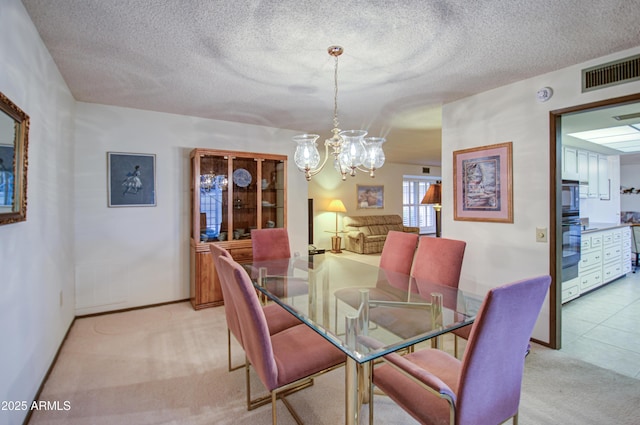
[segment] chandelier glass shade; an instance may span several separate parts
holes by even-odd
[[[381,167],[385,161],[385,157],[382,146],[385,141],[382,137],[365,137],[368,133],[363,130],[350,130],[342,131],[338,128],[337,103],[338,85],[337,81],[338,57],[343,53],[343,48],[339,46],[329,46],[328,53],[335,58],[334,75],[334,111],[332,137],[325,140],[325,151],[324,160],[320,160],[320,153],[316,144],[317,140],[320,136],[315,134],[305,134],[294,136],[293,139],[297,144],[294,160],[297,167],[303,172],[308,181],[322,170],[330,156],[333,156],[334,168],[341,174],[342,180],[346,180],[347,175],[355,176],[357,170],[369,173],[370,177],[375,177],[375,170]]]

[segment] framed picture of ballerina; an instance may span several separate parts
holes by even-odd
[[[117,207],[156,206],[156,183],[155,154],[122,153],[118,152],[107,152],[107,157],[108,207]]]
[[[461,150],[453,152],[454,174],[454,220],[513,223],[512,152],[512,142],[504,143]]]

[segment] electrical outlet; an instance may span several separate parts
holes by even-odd
[[[547,228],[536,228],[536,241],[539,242],[547,242]]]

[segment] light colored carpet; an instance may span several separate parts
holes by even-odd
[[[187,302],[152,308],[79,319],[74,324],[41,395],[41,400],[71,403],[68,411],[34,411],[30,425],[56,424],[75,425],[131,424],[271,424],[270,406],[248,412],[245,406],[244,371],[227,372],[226,327],[223,307],[194,311]],[[557,351],[535,346],[527,359],[520,413],[520,425],[637,424],[640,416],[640,381],[610,372],[571,358]],[[344,369],[340,368],[315,380],[315,385],[288,398],[307,424],[344,424]],[[385,396],[375,396],[376,424],[414,424],[413,420]],[[278,423],[285,425],[295,423],[282,403],[278,402]],[[244,356],[237,344],[233,350],[235,365],[243,362]],[[254,391],[263,393],[259,380],[254,377]],[[364,424],[368,418],[366,405],[362,410]]]

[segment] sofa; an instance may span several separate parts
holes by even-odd
[[[404,226],[401,215],[366,215],[364,216],[345,216],[343,221],[345,236],[345,249],[360,254],[366,254],[381,253],[384,245],[388,232],[392,230],[415,233],[419,233],[419,227],[414,227]]]

